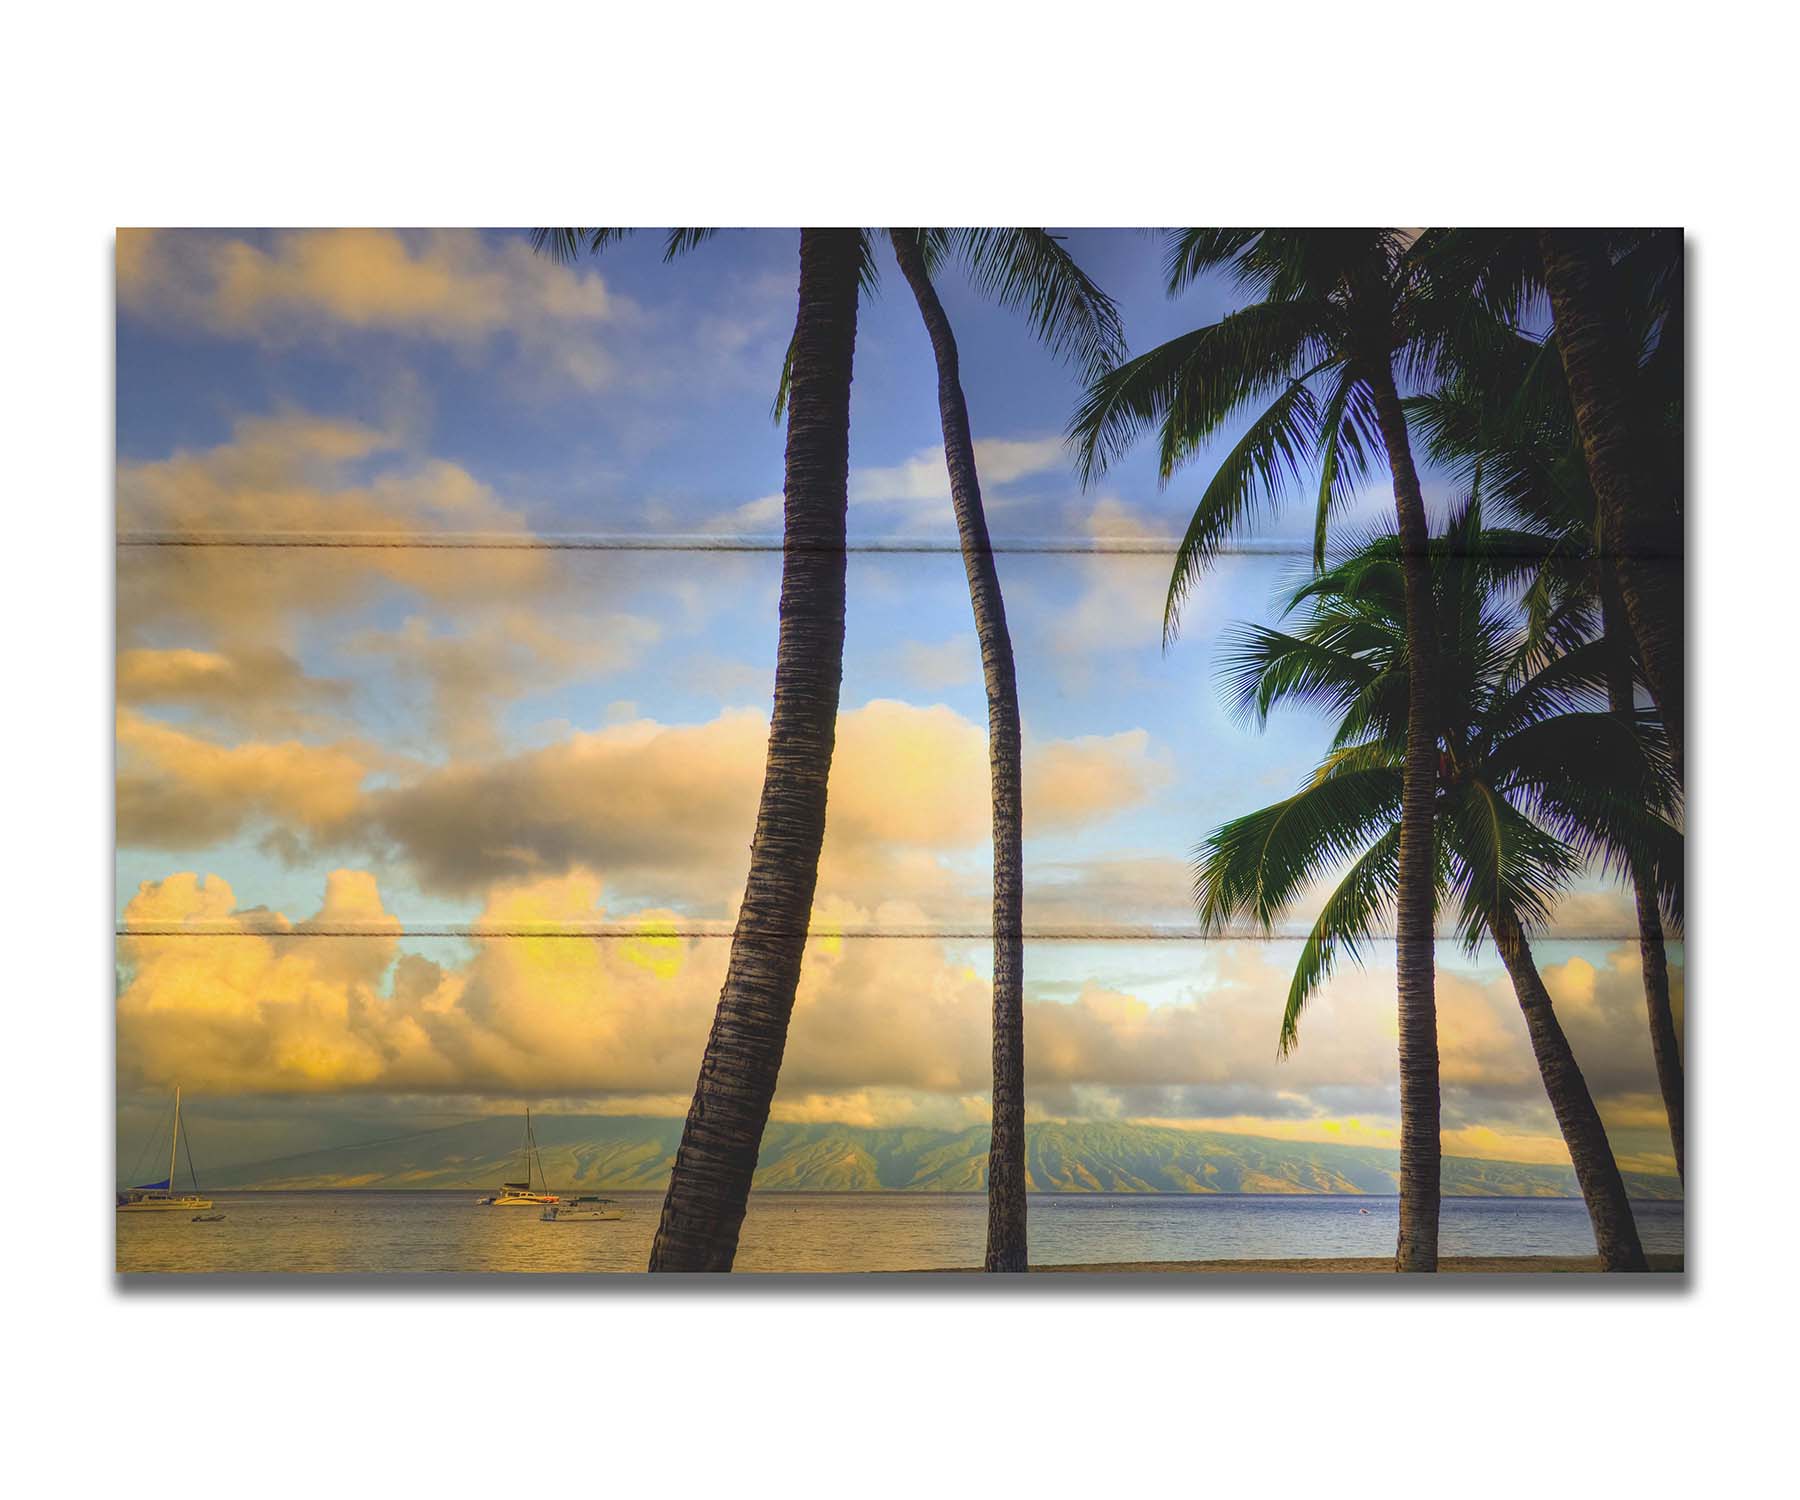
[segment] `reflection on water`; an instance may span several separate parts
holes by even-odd
[[[636,1272],[645,1267],[660,1208],[661,1194],[619,1192],[624,1220],[544,1223],[535,1209],[478,1207],[468,1192],[215,1193],[224,1222],[200,1225],[181,1215],[117,1215],[116,1266],[121,1272]],[[1380,1256],[1392,1254],[1398,1206],[1393,1198],[1100,1195],[1039,1195],[1030,1199],[1030,1253],[1037,1264],[1252,1258]],[[752,1196],[736,1266],[747,1271],[854,1271],[976,1267],[982,1259],[987,1208],[981,1195],[764,1193]],[[1595,1250],[1585,1209],[1578,1200],[1444,1199],[1440,1243],[1444,1255],[1587,1255]],[[1679,1201],[1634,1204],[1641,1235],[1651,1253],[1683,1251],[1683,1206]]]

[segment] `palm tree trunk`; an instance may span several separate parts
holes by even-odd
[[[1437,1269],[1440,1202],[1440,1076],[1435,998],[1434,894],[1435,880],[1434,822],[1437,781],[1437,633],[1430,574],[1429,531],[1405,419],[1386,352],[1372,362],[1370,384],[1392,476],[1402,554],[1407,647],[1410,662],[1408,716],[1402,788],[1396,906],[1397,986],[1401,1136],[1400,1155],[1400,1221],[1395,1269],[1428,1273]]]
[[[1640,937],[1640,948],[1654,1061],[1660,1090],[1664,1103],[1678,1175],[1685,1183],[1685,1107],[1684,1068],[1679,1037],[1673,1017],[1664,935],[1658,903],[1653,889],[1640,871],[1634,869],[1633,876]]]
[[[993,1039],[992,1132],[988,1164],[988,1227],[985,1270],[1022,1272],[1028,1269],[1022,997],[1022,850],[1021,731],[1014,657],[982,503],[954,332],[927,273],[916,232],[899,229],[890,231],[900,268],[915,296],[936,357],[940,414],[952,499],[982,657],[989,723],[993,861]]]
[[[1603,238],[1597,231],[1539,230],[1539,247],[1569,393],[1599,513],[1600,530],[1612,547],[1623,604],[1646,680],[1665,724],[1678,776],[1685,786],[1683,625],[1679,538],[1671,520],[1672,508],[1659,502],[1657,487],[1643,476],[1637,455],[1645,451],[1633,435],[1629,399],[1636,372]]]
[[[774,696],[764,779],[745,892],[733,938],[726,977],[649,1259],[649,1270],[730,1270],[781,1062],[815,894],[840,691],[845,620],[849,406],[858,294],[859,231],[808,229],[801,233],[799,303],[793,346],[786,453],[784,555]]]
[[[1639,933],[1642,968],[1654,1062],[1666,1113],[1678,1174],[1685,1182],[1685,1094],[1683,1062],[1672,1010],[1665,943],[1660,910],[1654,887],[1646,872],[1634,861],[1631,870]],[[1611,648],[1608,659],[1609,706],[1616,715],[1629,716],[1633,709],[1632,676],[1623,611],[1615,574],[1605,556],[1600,558],[1600,591],[1604,636]]]
[[[1570,1154],[1588,1210],[1603,1268],[1610,1271],[1642,1271],[1648,1268],[1624,1185],[1596,1107],[1540,977],[1523,930],[1510,911],[1492,915],[1488,922],[1519,999],[1540,1072]]]

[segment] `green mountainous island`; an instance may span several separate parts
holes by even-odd
[[[1397,1152],[1380,1148],[1295,1142],[1250,1136],[1139,1125],[1042,1123],[1027,1130],[1028,1186],[1036,1192],[1390,1194],[1396,1191]],[[984,1126],[960,1131],[771,1122],[766,1131],[753,1187],[765,1191],[859,1191],[976,1192],[985,1190],[988,1131]],[[522,1128],[516,1117],[487,1117],[455,1125],[208,1171],[207,1187],[275,1189],[488,1189],[517,1174]],[[663,1190],[684,1122],[661,1117],[533,1116],[544,1172],[553,1190]],[[1442,1167],[1442,1190],[1451,1196],[1578,1197],[1572,1168],[1445,1156]],[[1675,1199],[1682,1196],[1678,1177],[1626,1172],[1627,1191],[1636,1198]]]

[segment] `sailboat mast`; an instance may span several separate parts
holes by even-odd
[[[175,1098],[174,1120],[172,1132],[170,1161],[167,1182],[167,1191],[173,1196],[173,1181],[176,1163],[176,1152],[179,1138],[180,1120],[180,1087],[178,1083]]]

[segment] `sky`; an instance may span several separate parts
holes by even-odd
[[[727,232],[671,264],[650,232],[570,268],[533,254],[524,233],[121,231],[118,242],[117,1062],[121,1142],[131,1142],[178,1082],[242,1160],[528,1104],[580,1112],[683,1114],[721,982],[748,858],[772,687],[783,437],[769,412],[795,309],[796,232]],[[1084,489],[1062,440],[1080,385],[1014,315],[985,304],[950,270],[940,289],[954,325],[1018,668],[1025,731],[1026,923],[1063,934],[1026,949],[1027,1108],[1032,1118],[1141,1120],[1325,1141],[1397,1144],[1392,942],[1343,967],[1307,1012],[1297,1052],[1278,1061],[1275,1041],[1296,946],[1288,935],[1198,939],[1188,898],[1190,849],[1218,823],[1297,787],[1329,742],[1325,719],[1291,710],[1257,732],[1234,717],[1216,679],[1219,642],[1234,622],[1262,620],[1309,562],[1311,507],[1297,497],[1195,588],[1172,647],[1160,641],[1169,554],[1207,477],[1242,426],[1227,430],[1164,488],[1144,448]],[[844,680],[819,894],[776,1104],[777,1118],[961,1127],[986,1121],[989,993],[989,883],[985,695],[941,452],[931,349],[885,245],[880,286],[859,308],[850,434],[850,563]],[[1547,982],[1626,1168],[1673,1171],[1650,1055],[1631,908],[1622,890],[1595,875],[1578,883],[1536,945]],[[1448,940],[1438,945],[1446,1151],[1503,1160],[1567,1161],[1504,969]],[[1166,299],[1157,241],[1136,231],[1069,231],[1067,248],[1119,302],[1133,352],[1229,312],[1240,294],[1219,279]],[[1383,472],[1345,520],[1392,514]],[[1436,515],[1454,499],[1447,477],[1425,474]],[[236,536],[339,545],[222,545]]]

